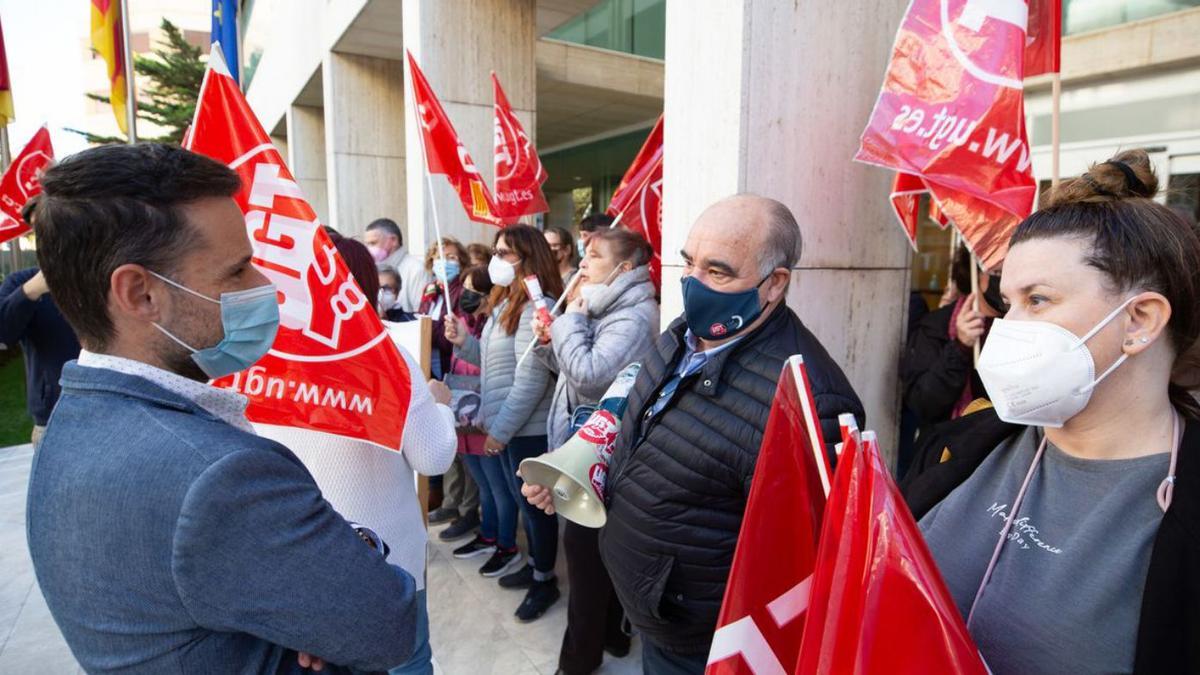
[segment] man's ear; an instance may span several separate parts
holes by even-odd
[[[109,303],[114,313],[135,317],[144,321],[158,321],[165,294],[162,284],[154,284],[148,271],[140,265],[132,264],[125,264],[115,268],[110,277]]]
[[[767,298],[768,302],[782,301],[786,298],[787,289],[790,281],[790,270],[783,268],[776,268],[771,274],[767,286]]]

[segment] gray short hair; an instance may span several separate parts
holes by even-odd
[[[760,276],[765,277],[778,268],[792,269],[799,260],[802,252],[802,237],[799,225],[789,208],[781,202],[770,198],[760,197],[764,202],[767,233],[764,247],[760,254],[759,266]]]

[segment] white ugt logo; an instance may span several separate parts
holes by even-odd
[[[1023,0],[968,0],[956,23],[976,32],[980,32],[986,18],[990,18],[1011,24],[1026,32],[1028,17],[1028,4]]]

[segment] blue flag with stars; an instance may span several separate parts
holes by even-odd
[[[240,69],[239,48],[237,14],[238,10],[238,0],[213,0],[212,17],[211,42],[220,44],[228,64],[232,76],[240,85]]]

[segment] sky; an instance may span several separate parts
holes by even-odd
[[[62,157],[88,147],[82,136],[65,131],[63,127],[82,128],[87,125],[88,103],[84,96],[90,59],[87,51],[90,16],[88,0],[0,0],[0,13],[13,92],[16,121],[9,126],[10,143],[14,157],[44,122],[49,126],[57,157]]]

